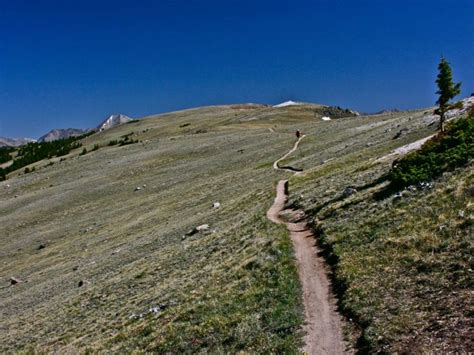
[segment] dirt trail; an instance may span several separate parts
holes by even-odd
[[[295,168],[288,166],[281,167],[279,166],[279,162],[285,159],[295,151],[298,147],[298,146],[302,139],[306,137],[306,135],[302,135],[295,143],[292,149],[289,151],[283,156],[277,160],[273,163],[273,169],[278,170],[284,170],[294,172],[299,172],[303,170],[296,168]]]
[[[324,259],[319,256],[319,251],[315,243],[315,237],[307,224],[306,216],[303,211],[285,210],[285,204],[288,198],[288,180],[280,180],[277,186],[276,197],[273,204],[267,212],[267,218],[271,221],[278,224],[285,224],[290,233],[295,253],[300,281],[302,285],[305,320],[304,328],[305,334],[303,351],[308,354],[341,354],[345,352],[345,346],[342,334],[340,317],[336,310],[336,302],[330,290],[330,284]],[[295,151],[304,135],[295,144],[292,150],[274,163],[273,168],[280,169],[277,163]]]

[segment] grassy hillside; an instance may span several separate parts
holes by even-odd
[[[333,161],[326,166],[314,168],[306,176],[293,178],[294,192],[294,203],[303,207],[313,219],[313,227],[319,236],[328,261],[332,265],[334,285],[340,298],[340,311],[361,328],[361,334],[356,334],[359,349],[364,352],[431,352],[436,353],[469,351],[473,346],[472,268],[472,254],[474,178],[472,167],[472,117],[454,122],[445,134],[427,143],[419,153],[413,152],[396,163],[396,167],[388,174],[394,155],[374,159],[368,153],[366,161],[343,158],[344,164]],[[399,176],[403,176],[413,183],[424,182],[397,193],[395,187],[403,188]],[[348,187],[352,188],[352,194],[343,192]]]
[[[0,351],[36,350],[40,351],[97,350],[203,351],[294,352],[301,343],[301,310],[300,291],[288,237],[285,230],[266,221],[265,212],[271,204],[276,181],[291,174],[272,170],[272,163],[292,146],[296,128],[308,135],[296,155],[285,162],[305,169],[306,173],[290,181],[295,200],[320,219],[328,245],[337,246],[330,238],[343,239],[352,234],[336,229],[337,220],[331,209],[363,196],[359,193],[345,201],[339,198],[345,187],[368,185],[364,191],[369,195],[373,181],[390,167],[390,159],[379,159],[398,147],[429,135],[435,130],[423,110],[366,117],[351,117],[322,122],[320,108],[306,105],[278,108],[255,105],[233,105],[202,108],[149,117],[89,136],[81,141],[82,147],[61,158],[47,159],[34,164],[35,171],[31,173],[14,172],[0,186],[0,236],[2,245],[0,271]],[[356,291],[363,309],[378,310],[365,293]],[[350,308],[355,302],[348,302],[346,308],[355,314],[364,325],[372,324],[372,318],[364,322],[364,313]],[[401,341],[395,331],[394,340],[383,336],[374,345],[396,344]],[[111,141],[124,140],[126,135],[137,144],[109,145]],[[379,202],[381,215],[390,211],[391,202]],[[196,226],[209,224],[207,231],[190,233]],[[10,286],[9,277],[15,277],[24,282]],[[355,228],[354,221],[348,218],[347,229]],[[365,265],[358,255],[353,265]],[[212,208],[213,202],[220,202],[221,208]],[[377,278],[378,274],[367,273],[367,278]],[[366,338],[370,340],[371,329],[367,328]],[[355,275],[364,274],[353,266]],[[88,154],[80,155],[84,147]]]

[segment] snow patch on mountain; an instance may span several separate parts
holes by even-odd
[[[296,102],[290,100],[273,106],[275,108],[285,107],[290,106],[301,105],[304,103]]]
[[[113,114],[115,115],[111,115],[96,128],[100,131],[101,131],[126,123],[132,120],[132,119],[125,115],[121,114]]]

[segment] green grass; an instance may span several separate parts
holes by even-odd
[[[347,286],[342,302],[342,307],[351,314],[355,314],[365,329],[363,337],[372,350],[401,351],[405,349],[427,349],[431,351],[462,350],[466,345],[456,332],[465,331],[469,320],[465,313],[470,307],[469,296],[472,280],[469,270],[471,266],[472,208],[469,204],[470,194],[467,189],[473,182],[472,172],[462,170],[438,182],[434,191],[419,191],[394,206],[370,207],[363,203],[337,212],[322,223],[325,239],[338,259],[336,277],[339,282]],[[433,327],[441,329],[442,336],[431,333]]]
[[[406,302],[396,293],[399,309],[390,304],[386,291],[377,291],[377,284],[390,288],[390,280],[398,280],[397,274],[379,270],[379,266],[389,265],[389,256],[383,252],[395,241],[396,221],[415,225],[417,212],[402,204],[394,205],[389,201],[371,201],[371,195],[385,185],[378,178],[389,171],[391,160],[378,160],[398,147],[433,133],[435,127],[427,126],[422,111],[321,121],[315,106],[302,106],[279,109],[256,105],[237,105],[200,108],[150,117],[82,138],[81,143],[89,152],[99,146],[95,152],[80,156],[80,148],[62,157],[39,161],[29,174],[11,173],[7,182],[0,183],[0,239],[1,243],[0,286],[0,330],[0,352],[98,352],[107,350],[118,352],[201,352],[294,353],[301,344],[301,296],[290,243],[283,228],[266,222],[265,213],[272,202],[275,184],[279,179],[290,178],[291,198],[321,220],[326,240],[341,259],[336,274],[349,288],[343,307],[358,317],[365,327],[364,338],[375,349],[401,349],[405,335],[402,325],[416,323],[416,318],[402,322],[407,312],[423,306],[420,297]],[[309,136],[302,142],[301,151],[284,163],[304,167],[305,174],[297,176],[272,169],[272,162],[291,149],[296,127]],[[210,225],[211,233],[183,237],[190,229],[205,223]],[[359,193],[348,198],[341,198],[342,191],[349,185],[358,187]],[[108,144],[125,138],[140,143],[120,146]],[[11,275],[26,281],[16,286],[7,285]],[[393,141],[394,132],[407,127],[409,133]],[[405,242],[408,257],[413,258],[412,245]],[[401,314],[399,318],[388,318],[391,311]],[[148,309],[160,306],[159,313],[149,313]],[[221,209],[212,209],[213,202],[221,202]],[[445,273],[451,278],[457,265]],[[463,173],[452,177],[454,186]],[[382,243],[386,230],[391,239]],[[438,349],[428,344],[421,349]],[[444,324],[442,331],[453,329]],[[410,275],[408,287],[415,281]],[[446,314],[454,315],[450,307]]]
[[[299,288],[290,241],[283,228],[271,224],[262,215],[249,220],[249,224],[220,237],[238,240],[243,248],[243,259],[226,265],[224,270],[212,280],[202,280],[192,295],[193,301],[187,304],[175,304],[156,317],[149,316],[145,319],[131,322],[126,325],[129,338],[125,342],[122,333],[111,339],[109,346],[119,343],[117,350],[121,352],[137,349],[162,353],[171,352],[225,352],[249,351],[291,353],[297,352],[300,342],[299,327],[302,322]],[[218,257],[229,260],[226,256],[229,252],[224,245],[214,248],[213,252]]]
[[[437,180],[432,190],[420,190],[404,193],[401,200],[393,200],[391,196],[383,200],[375,199],[378,191],[387,185],[382,181],[374,183],[373,171],[378,165],[368,169],[366,164],[358,165],[353,160],[352,164],[323,167],[325,174],[319,175],[310,174],[314,180],[304,176],[294,178],[295,194],[303,194],[297,200],[315,220],[315,228],[327,258],[334,270],[334,285],[339,295],[341,312],[361,327],[361,333],[353,335],[358,338],[358,349],[363,352],[427,352],[465,351],[472,348],[472,307],[469,296],[472,289],[472,251],[473,219],[472,193],[473,178],[472,165],[447,173]],[[336,197],[320,194],[321,199],[315,204],[314,188],[323,189],[329,187],[328,180],[336,187],[339,180],[342,188],[350,179],[353,183],[358,180],[365,181],[365,188],[360,188],[358,193],[345,199],[336,192]],[[385,175],[390,165],[386,164],[385,169],[379,169],[376,177]]]
[[[281,137],[261,127],[262,123],[242,129],[233,128],[238,110],[227,108],[206,108],[144,119],[132,125],[124,125],[84,138],[81,144],[89,150],[100,144],[98,151],[80,156],[80,150],[59,159],[38,162],[33,173],[14,176],[2,186],[0,217],[2,243],[0,277],[7,281],[12,275],[27,281],[12,288],[5,282],[0,288],[1,328],[8,328],[10,332],[0,332],[1,351],[51,351],[84,350],[98,351],[111,348],[126,351],[166,348],[171,343],[183,349],[192,345],[193,338],[180,339],[184,329],[189,327],[189,334],[206,340],[206,344],[195,345],[197,349],[228,349],[242,347],[259,351],[265,349],[295,350],[300,343],[299,288],[287,238],[280,228],[268,224],[263,218],[272,200],[273,184],[280,176],[271,169],[254,168],[282,154],[288,148],[280,143]],[[169,306],[159,318],[130,319],[132,315],[162,304]],[[212,234],[199,234],[183,239],[185,232],[203,223],[211,225]],[[108,141],[130,138],[133,129],[133,139],[144,143],[121,146],[107,146]],[[182,122],[191,122],[193,131],[204,127],[209,133],[195,134],[181,130]],[[214,329],[228,314],[233,316],[220,333]],[[212,203],[221,202],[221,209],[212,209]],[[40,244],[47,246],[38,251]]]

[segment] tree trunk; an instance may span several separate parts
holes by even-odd
[[[441,113],[440,111],[440,115],[439,130],[442,132],[446,131],[445,130],[445,113],[443,110]]]

